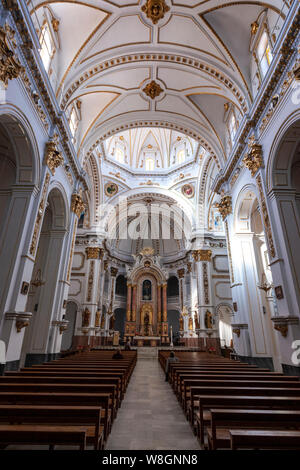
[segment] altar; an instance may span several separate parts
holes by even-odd
[[[159,336],[134,336],[133,339],[137,342],[137,346],[139,347],[148,346],[155,347],[160,345],[161,337]]]
[[[126,316],[124,336],[125,341],[136,341],[137,346],[141,347],[145,345],[155,347],[161,344],[165,345],[169,343],[168,331],[167,308],[167,273],[162,268],[160,264],[160,258],[154,255],[154,249],[151,247],[146,247],[141,251],[139,255],[133,255],[135,262],[132,267],[127,268],[127,299]]]

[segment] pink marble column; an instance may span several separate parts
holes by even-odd
[[[131,284],[127,284],[127,306],[126,315],[126,319],[128,322],[131,321],[131,304],[132,290],[132,286]]]
[[[163,284],[162,286],[163,290],[163,322],[167,322],[167,284]]]
[[[162,321],[161,316],[161,285],[158,285],[157,288],[157,303],[158,301],[157,310],[157,322],[160,323]]]
[[[137,287],[138,286],[134,285],[131,287],[133,288],[132,297],[132,321],[135,322],[136,320],[136,300],[137,302],[136,295]]]

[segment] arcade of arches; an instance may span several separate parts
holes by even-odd
[[[0,120],[0,338],[6,346],[2,369],[13,370],[59,357],[61,352],[80,348],[118,345],[130,340],[137,347],[175,346],[206,351],[211,348],[224,355],[229,347],[241,360],[287,374],[300,375],[300,361],[295,352],[300,336],[300,109],[299,1],[231,2],[224,0],[190,1],[160,0],[158,18],[149,0],[140,0],[127,5],[124,1],[89,0],[85,2],[69,1],[0,1],[1,81]]]

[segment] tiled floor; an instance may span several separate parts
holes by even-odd
[[[120,409],[107,442],[106,449],[113,450],[199,450],[199,445],[169,384],[165,381],[165,377],[157,359],[139,359],[132,376]]]

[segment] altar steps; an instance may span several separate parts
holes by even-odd
[[[138,359],[156,359],[158,356],[158,348],[156,347],[138,347],[137,349]]]

